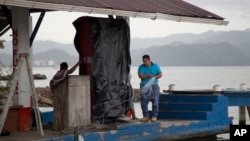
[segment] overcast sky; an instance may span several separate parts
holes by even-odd
[[[138,18],[130,18],[131,38],[136,38],[159,37],[166,36],[170,34],[181,33],[198,33],[205,32],[209,30],[214,30],[216,31],[221,30],[225,31],[234,30],[242,30],[250,28],[250,0],[185,0],[191,3],[216,14],[222,17],[226,18],[226,20],[230,22],[227,26],[221,26],[205,24],[188,23],[163,20],[154,20]],[[75,30],[72,24],[72,22],[81,16],[87,15],[83,13],[67,12],[46,12],[43,22],[37,34],[36,40],[50,40],[59,42],[64,43],[73,43],[73,39],[75,34]],[[35,23],[39,14],[32,14],[34,24]],[[5,40],[9,40],[9,33],[3,37]]]

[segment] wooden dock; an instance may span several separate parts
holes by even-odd
[[[115,121],[117,122],[102,124],[92,124],[91,126],[87,126],[83,128],[78,130],[77,134],[81,135],[84,141],[108,141],[112,140],[117,141],[141,141],[164,140],[172,140],[202,137],[214,135],[227,132],[228,130],[228,121],[224,121],[216,122],[201,120],[161,120],[154,122],[143,123],[138,120],[132,120],[128,122]],[[49,126],[43,130],[45,135],[43,138],[38,131],[33,131],[17,132],[11,133],[11,135],[6,137],[0,136],[0,141],[11,141],[19,139],[22,139],[22,141],[34,140],[39,141],[55,141],[59,140],[66,141],[73,141],[76,137],[73,130],[57,131],[53,131]]]
[[[250,106],[249,96],[250,98],[250,91],[223,91],[219,94],[199,93],[197,92],[193,94],[189,93],[168,94],[164,93],[160,95],[160,99],[159,120],[156,122],[143,123],[138,120],[118,120],[103,124],[99,123],[91,123],[91,125],[77,128],[79,129],[75,133],[73,129],[58,131],[53,131],[51,123],[53,120],[53,111],[46,111],[42,112],[42,116],[45,136],[43,137],[36,131],[13,132],[10,136],[1,136],[0,141],[11,141],[21,137],[24,140],[51,141],[57,140],[70,141],[74,140],[78,135],[84,139],[84,141],[107,141],[111,140],[122,141],[141,141],[164,140],[178,140],[211,136],[216,136],[216,135],[229,132],[229,128],[232,123],[233,117],[228,117],[228,106]]]

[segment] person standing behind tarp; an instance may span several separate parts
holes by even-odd
[[[159,91],[160,89],[158,85],[158,79],[162,77],[162,73],[160,68],[159,65],[155,64],[156,63],[151,62],[150,57],[149,55],[144,55],[142,58],[143,62],[144,63],[140,65],[138,69],[138,75],[141,80],[140,87],[141,103],[141,107],[143,115],[143,118],[140,120],[143,122],[148,122],[150,117],[149,118],[148,105],[149,101],[153,102],[152,103],[152,114],[151,121],[154,122],[157,120],[159,105],[159,99],[160,93]]]

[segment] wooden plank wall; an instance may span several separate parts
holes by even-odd
[[[88,76],[83,76],[71,75],[63,81],[57,85],[53,91],[54,97],[54,119],[53,126],[54,130],[61,130],[70,129],[78,127],[82,127],[91,124],[90,94],[90,77]]]

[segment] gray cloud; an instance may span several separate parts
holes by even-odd
[[[236,18],[237,15],[237,18],[250,18],[250,0],[184,0],[190,3],[198,6],[215,13],[219,15],[225,16],[231,18]]]

